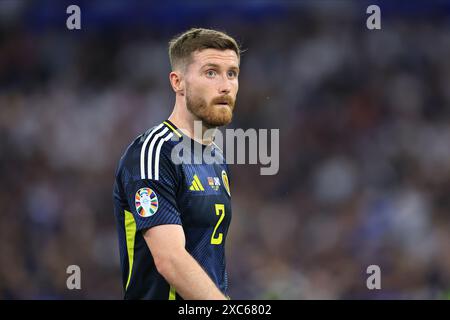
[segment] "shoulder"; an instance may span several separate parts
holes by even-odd
[[[119,170],[123,172],[128,172],[128,177],[134,180],[150,179],[151,180],[159,180],[161,171],[170,170],[173,166],[171,159],[171,153],[173,148],[177,143],[177,133],[164,122],[149,129],[144,133],[140,135],[128,146],[119,163]]]

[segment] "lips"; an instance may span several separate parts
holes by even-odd
[[[224,97],[215,98],[213,101],[213,104],[220,105],[226,105],[228,106],[232,104],[232,98],[228,96],[224,96]]]

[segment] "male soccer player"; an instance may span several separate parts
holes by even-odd
[[[240,49],[235,40],[222,32],[206,29],[192,29],[169,41],[169,53],[172,70],[168,76],[176,97],[174,109],[169,118],[139,136],[127,149],[119,162],[114,189],[114,203],[119,239],[123,286],[126,299],[226,299],[228,286],[225,264],[225,242],[231,218],[231,199],[227,166],[221,150],[214,144],[212,135],[195,134],[193,121],[201,121],[203,132],[230,123],[238,89],[238,78],[240,58]],[[192,147],[188,150],[191,161],[180,163],[172,151],[175,146],[182,141]],[[194,149],[222,157],[222,161],[211,164],[200,161]]]

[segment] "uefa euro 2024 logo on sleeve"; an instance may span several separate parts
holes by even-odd
[[[137,213],[142,217],[149,217],[155,214],[158,208],[158,199],[155,192],[149,188],[141,188],[136,192],[135,199],[135,204]]]

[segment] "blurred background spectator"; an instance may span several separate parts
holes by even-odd
[[[0,299],[120,299],[122,295],[116,227],[112,209],[112,187],[117,163],[127,144],[148,128],[168,117],[175,100],[168,82],[167,42],[172,36],[193,26],[217,28],[236,36],[246,50],[242,58],[239,94],[232,128],[280,128],[280,172],[274,176],[260,176],[258,165],[232,165],[233,220],[227,246],[231,297],[235,299],[341,299],[348,298],[437,299],[449,296],[450,276],[450,5],[442,1],[408,1],[384,2],[330,1],[196,2],[188,4],[170,1],[157,5],[141,1],[48,1],[0,0],[0,178]],[[74,2],[81,6],[82,30],[66,30],[66,7]],[[381,6],[382,30],[371,31],[366,28],[366,6],[376,3]],[[82,291],[66,289],[66,268],[73,263],[82,269]],[[366,287],[366,267],[372,264],[381,266],[382,290],[369,291]]]

